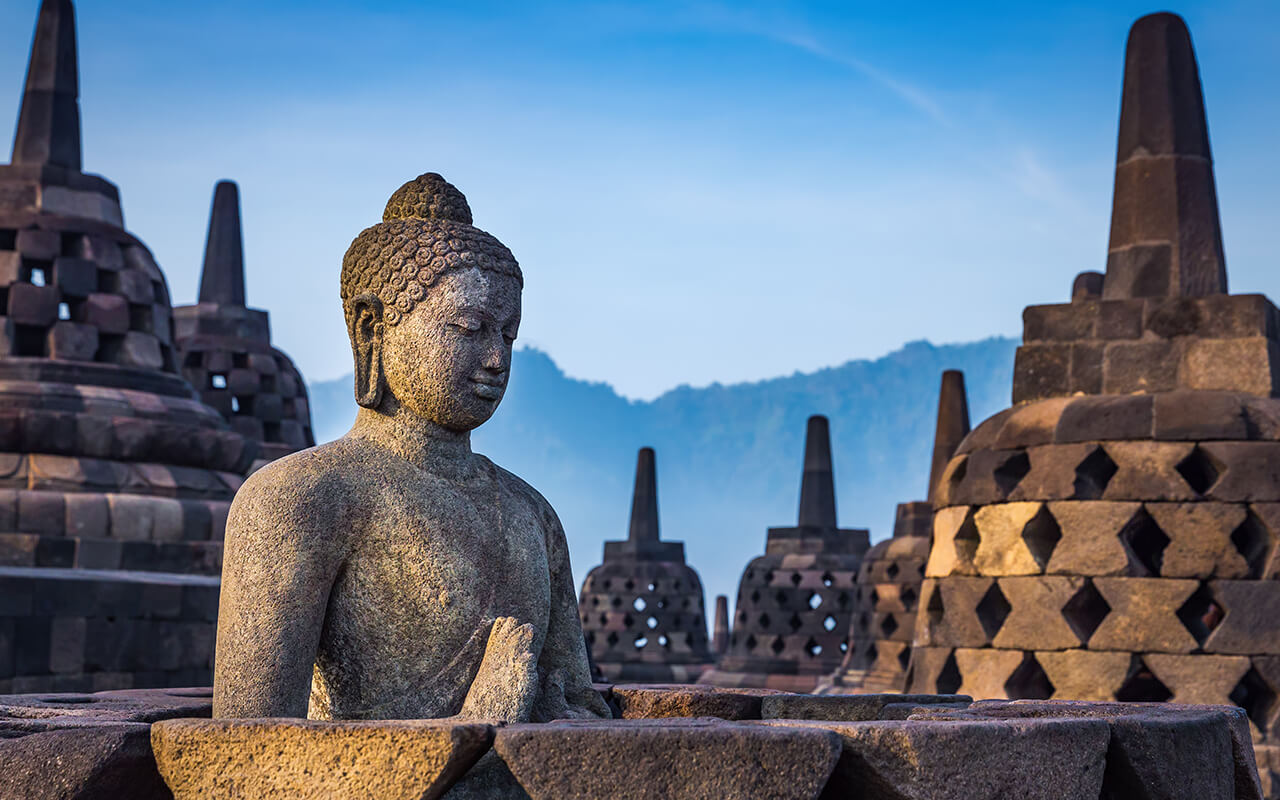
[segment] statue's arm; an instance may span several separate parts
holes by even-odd
[[[538,664],[543,683],[542,697],[534,712],[534,721],[558,718],[608,718],[612,715],[599,693],[593,688],[581,625],[566,539],[562,525],[548,503],[546,507],[547,525],[547,548],[551,585],[551,608],[548,629]]]
[[[344,556],[340,514],[332,505],[341,500],[321,487],[298,486],[282,465],[270,465],[251,477],[236,495],[227,522],[215,658],[213,716],[218,717],[306,717],[314,662],[330,590]]]

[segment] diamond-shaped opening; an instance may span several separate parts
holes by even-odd
[[[900,599],[905,609],[909,611],[914,609],[917,596],[915,589],[909,586],[903,588],[900,594]]]
[[[976,525],[974,512],[971,508],[966,515],[954,538],[954,545],[957,558],[962,563],[972,562],[976,554],[981,539]]]
[[[793,632],[797,631],[803,626],[803,622],[799,616],[794,612],[788,622],[788,623]]]
[[[869,627],[870,623],[869,612],[863,611],[858,618],[858,624],[861,629],[865,630]]]
[[[1176,612],[1178,618],[1195,639],[1198,645],[1203,645],[1225,617],[1225,611],[1216,601],[1207,583],[1203,581],[1197,589]]]
[[[748,635],[748,636],[744,643],[745,646],[748,651],[752,651],[756,648],[758,644],[758,640],[752,635]]]
[[[846,609],[850,606],[851,599],[850,595],[846,592],[841,592],[837,598],[837,603],[841,610]]]
[[[752,592],[751,598],[752,603],[758,603],[761,598],[760,592],[757,590]]]
[[[661,610],[666,608],[668,604],[666,597],[660,597],[656,603],[657,608]]]
[[[879,627],[885,638],[889,638],[897,630],[899,626],[893,614],[887,614],[881,622]]]
[[[646,619],[646,624],[649,629],[654,629],[658,626],[658,621],[655,617],[651,616]]]
[[[1004,685],[1005,692],[1009,698],[1017,700],[1027,699],[1032,700],[1047,700],[1052,696],[1055,690],[1047,675],[1032,653],[1026,653],[1022,661],[1010,676]]]
[[[949,653],[938,675],[936,683],[936,691],[940,694],[953,694],[957,693],[962,683],[962,677],[955,658],[954,653]]]
[[[655,592],[656,590],[656,584],[652,582],[650,582],[647,586],[647,590],[650,592]]]
[[[607,644],[611,647],[616,645],[619,640],[619,635],[615,632],[610,632],[606,638]]]
[[[1231,701],[1245,710],[1248,716],[1264,735],[1268,732],[1270,719],[1277,697],[1275,692],[1252,666],[1228,696]]]
[[[823,620],[822,624],[824,629],[829,632],[833,632],[837,624],[837,621],[835,617],[831,615],[827,615]]]
[[[841,653],[847,653],[849,646],[847,641],[841,641],[838,648]]]
[[[1110,481],[1117,471],[1117,466],[1101,446],[1096,446],[1075,469],[1074,493],[1075,499],[1100,499]]]
[[[682,582],[678,579],[676,579],[673,584],[673,590],[677,592],[681,590]]]
[[[1159,576],[1164,552],[1170,543],[1170,539],[1143,507],[1138,510],[1119,532],[1118,536],[1128,557],[1129,567],[1128,572],[1131,577],[1152,577]]]
[[[1172,698],[1172,692],[1156,677],[1139,656],[1134,656],[1131,661],[1129,672],[1121,686],[1116,693],[1116,700],[1122,702],[1164,702]]]
[[[771,643],[770,647],[775,654],[780,654],[784,650],[785,646],[781,636],[773,638],[775,640]]]
[[[1012,608],[997,584],[993,582],[975,609],[980,623],[988,639],[993,639],[999,631]]]
[[[620,597],[614,596],[611,600],[611,605],[615,608],[622,606],[622,601]]]
[[[607,625],[608,615],[602,612],[599,616],[599,624],[603,627]]]
[[[584,639],[589,649],[593,645],[595,641],[596,635],[593,631],[587,631],[585,634]]]
[[[647,606],[646,601],[641,597],[637,597],[633,603],[633,607],[638,611],[644,611]]]
[[[807,602],[809,607],[809,608],[815,610],[822,605],[823,599],[818,593],[814,592],[809,595]]]
[[[1007,497],[1030,470],[1030,461],[1025,451],[1018,451],[1007,457],[994,471],[994,479],[1002,495]]]
[[[630,614],[626,614],[623,619],[624,625],[626,628],[630,628],[634,623],[634,618]]]
[[[758,624],[761,629],[767,630],[771,622],[771,619],[767,613],[762,613],[758,619]]]
[[[1090,580],[1086,580],[1084,584],[1064,605],[1061,611],[1063,617],[1084,646],[1088,641],[1112,609]]]
[[[870,601],[873,606],[879,603],[879,595],[877,589],[873,588],[870,593]]]
[[[1249,511],[1245,519],[1231,535],[1231,541],[1248,566],[1248,579],[1260,579],[1266,566],[1266,560],[1270,546],[1269,535],[1265,527],[1252,511]]]
[[[640,636],[635,639],[634,644],[635,649],[639,650],[644,648],[648,643],[648,638],[644,636]]]
[[[945,610],[941,592],[935,584],[926,607],[927,622],[931,625],[935,625],[940,624],[943,618]]]
[[[968,455],[959,456],[960,461],[957,466],[952,470],[949,478],[949,482],[953,488],[962,483],[966,476],[967,472]]]
[[[624,588],[629,592],[635,589],[635,584],[633,580],[629,579],[624,583]]]
[[[1176,465],[1176,469],[1196,493],[1202,495],[1206,494],[1217,481],[1223,471],[1221,465],[1207,452],[1197,445],[1188,456]]]
[[[669,638],[665,635],[660,635],[658,638],[659,645],[665,648],[669,647],[670,642]]]
[[[830,572],[824,572],[821,577],[821,581],[825,587],[831,587],[834,582],[834,578]]]
[[[791,582],[794,586],[798,586],[802,582],[803,578],[799,572],[793,572],[790,577]]]
[[[899,652],[897,657],[900,667],[904,671],[908,669],[910,661],[910,655],[911,651],[909,647],[903,647]]]
[[[1041,570],[1045,569],[1057,544],[1062,539],[1062,532],[1056,520],[1050,512],[1046,503],[1024,526],[1021,536],[1029,551]]]
[[[768,570],[764,576],[764,581],[766,585],[771,584],[775,576],[775,572],[772,570]]]
[[[891,579],[897,576],[900,570],[899,565],[895,562],[891,562],[886,569],[886,575]]]
[[[811,657],[818,657],[823,651],[823,647],[810,636],[804,647],[805,652]]]

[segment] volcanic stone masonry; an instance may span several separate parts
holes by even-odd
[[[200,402],[178,371],[167,282],[144,244],[123,229],[118,189],[103,178],[82,173],[74,12],[70,0],[44,0],[39,13],[11,161],[0,170],[0,407],[0,691],[52,691],[204,684],[210,680],[222,537],[229,504],[257,448],[231,429],[216,411]]]
[[[813,415],[807,424],[798,526],[768,529],[765,554],[750,561],[741,579],[729,647],[714,669],[703,675],[699,682],[722,686],[761,687],[807,692],[813,690],[819,681],[840,666],[848,647],[847,635],[857,607],[855,579],[864,553],[870,545],[866,529],[838,529],[828,419]]]
[[[254,467],[314,444],[305,382],[288,356],[272,346],[268,312],[246,307],[245,277],[238,188],[232,181],[220,181],[215,188],[197,305],[174,308],[175,336],[184,375],[206,403],[221,412],[235,431],[260,444],[259,457]]]
[[[987,697],[1236,703],[1248,712],[1263,765],[1277,765],[1273,736],[1280,705],[1280,570],[1275,551],[1280,527],[1280,403],[1277,399],[1280,311],[1263,295],[1228,295],[1201,87],[1189,33],[1177,15],[1157,14],[1137,20],[1130,34],[1126,57],[1110,247],[1106,274],[1077,279],[1071,304],[1028,307],[1024,313],[1024,341],[1016,357],[1012,407],[983,422],[965,439],[937,486],[933,542],[922,592],[908,691],[962,692]]]
[[[605,542],[603,563],[591,570],[583,582],[578,609],[590,654],[601,675],[608,681],[693,682],[714,660],[708,646],[703,589],[697,572],[686,564],[683,542],[660,541],[654,449],[645,447],[638,454],[628,540]]]
[[[825,694],[902,691],[909,663],[919,595],[930,544],[935,487],[950,458],[970,429],[969,416],[963,373],[949,369],[942,374],[927,500],[898,504],[892,538],[873,545],[864,558],[857,582],[857,604],[860,611],[855,615],[850,637],[849,651],[839,669],[818,687],[817,692]]]

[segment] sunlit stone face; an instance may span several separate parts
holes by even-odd
[[[509,376],[513,343],[517,335],[521,311],[521,286],[515,278],[495,272],[472,268],[445,273],[428,291],[426,297],[396,325],[385,327],[382,346],[382,366],[387,388],[404,409],[449,430],[464,431],[478,427],[492,416],[505,392]]]

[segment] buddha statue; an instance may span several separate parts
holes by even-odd
[[[237,495],[228,518],[215,661],[215,717],[303,717],[322,719],[460,718],[509,722],[610,716],[591,683],[564,532],[551,505],[528,484],[470,449],[470,432],[492,416],[504,395],[521,314],[522,273],[508,248],[475,226],[465,196],[437,174],[428,173],[404,185],[390,198],[382,222],[361,232],[344,255],[340,292],[355,361],[356,422],[343,438],[278,459],[251,475]]]

